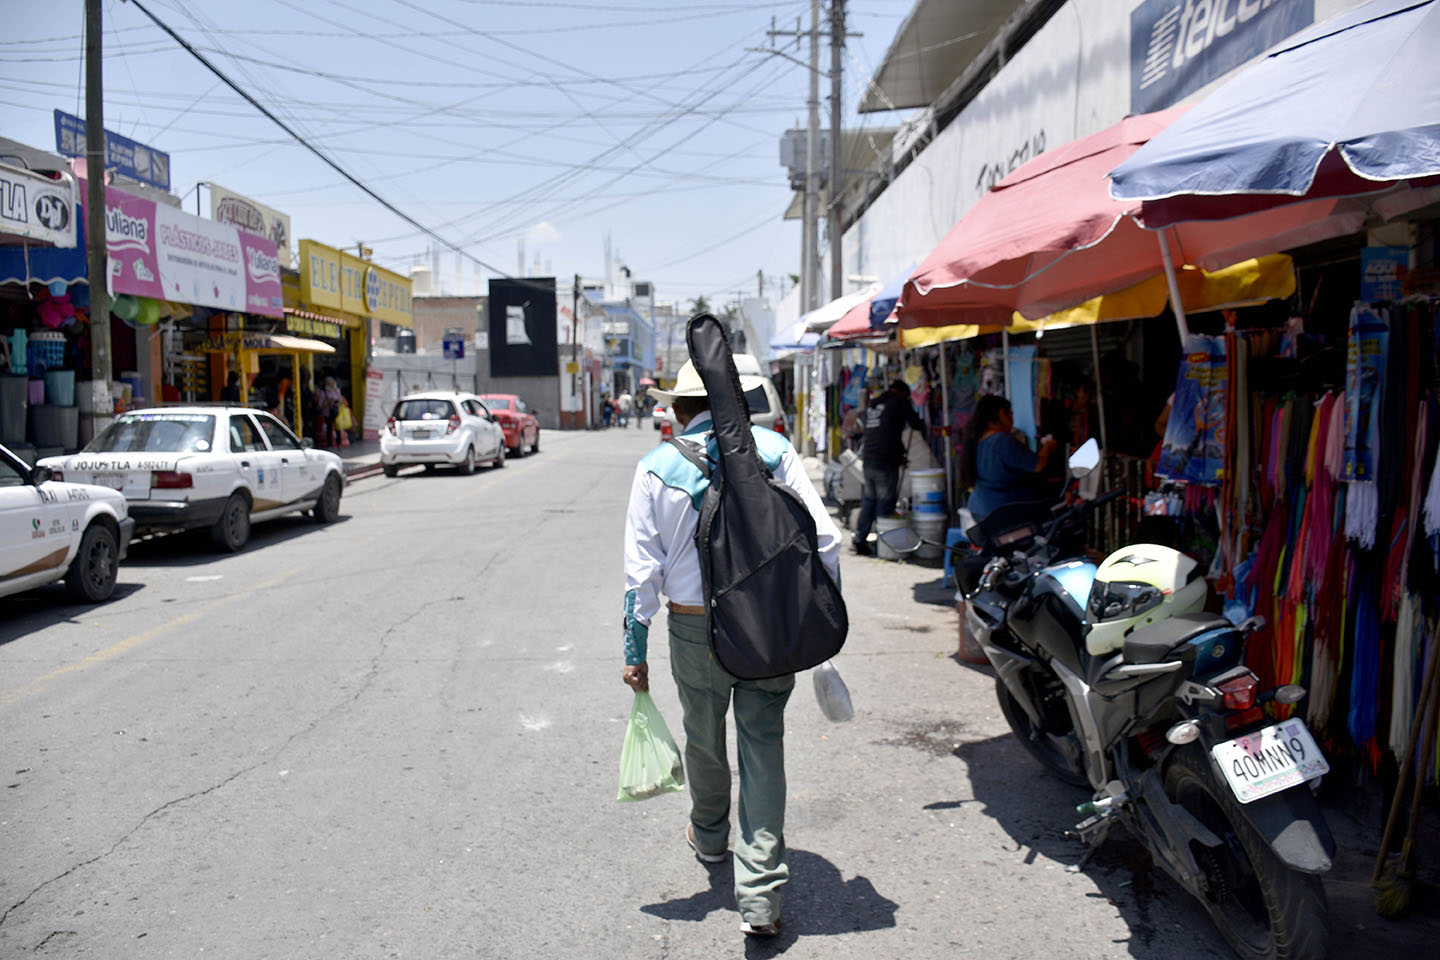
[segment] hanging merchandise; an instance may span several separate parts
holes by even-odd
[[[1184,355],[1179,368],[1174,396],[1156,473],[1162,476],[1195,484],[1213,485],[1219,482],[1224,467],[1225,439],[1225,415],[1227,400],[1227,370],[1224,338],[1192,335],[1186,339]]]
[[[1346,397],[1346,429],[1347,439],[1344,476],[1351,486],[1346,517],[1346,536],[1367,549],[1374,546],[1377,532],[1379,502],[1376,481],[1378,475],[1380,414],[1389,330],[1388,318],[1383,310],[1358,304],[1351,312],[1347,356]]]
[[[1034,397],[1034,364],[1036,348],[1032,345],[1012,347],[1010,351],[1010,375],[1013,381],[1009,388],[1015,428],[1033,441],[1036,437],[1037,422]]]

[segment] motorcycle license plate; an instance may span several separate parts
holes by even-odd
[[[1236,798],[1242,803],[1248,803],[1328,773],[1330,767],[1302,720],[1293,718],[1212,747],[1211,753],[1227,780]]]

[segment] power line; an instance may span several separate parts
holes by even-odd
[[[390,212],[450,249],[493,273],[511,279],[516,279],[505,271],[481,260],[429,228],[386,199],[355,177],[307,140],[236,83],[138,0],[127,0],[148,17],[223,82],[323,162]],[[531,284],[538,289],[552,289],[540,284]]]

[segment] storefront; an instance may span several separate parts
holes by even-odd
[[[291,335],[320,342],[332,348],[333,353],[309,353],[313,384],[318,391],[330,376],[352,410],[356,425],[365,423],[367,384],[366,378],[371,340],[381,334],[381,326],[413,329],[412,289],[410,279],[347,252],[305,238],[299,241],[298,273],[284,275],[285,330]]]

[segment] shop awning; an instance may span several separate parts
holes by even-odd
[[[886,338],[889,334],[886,324],[891,318],[905,283],[917,267],[912,263],[905,271],[893,278],[870,299],[854,306],[827,331],[827,339],[834,341],[848,341],[871,338]]]
[[[1288,255],[1276,254],[1245,261],[1211,273],[1189,266],[1177,271],[1177,281],[1185,312],[1196,313],[1250,305],[1270,299],[1282,299],[1293,295],[1297,285],[1292,260]],[[1105,322],[1154,317],[1162,313],[1169,302],[1167,285],[1164,276],[1156,276],[1126,289],[1094,298],[1075,307],[1031,321],[1016,313],[1007,329],[1012,333],[1050,331]],[[907,349],[943,342],[970,339],[985,333],[999,333],[1000,327],[969,324],[906,328],[900,331],[900,345]]]
[[[1186,222],[1158,232],[1145,229],[1136,221],[1140,202],[1111,199],[1105,175],[1185,112],[1185,107],[1130,118],[1088,137],[1054,148],[1020,167],[979,200],[923,262],[906,286],[900,309],[902,326],[943,326],[961,322],[1007,326],[1016,311],[1033,320],[1163,274],[1168,250],[1176,265],[1190,264],[1213,269],[1359,228],[1365,214],[1338,216],[1333,201],[1264,211],[1226,222]]]
[[[804,329],[816,333],[823,332],[840,320],[852,308],[861,304],[867,304],[874,295],[881,289],[879,284],[871,284],[863,290],[837,298],[801,316],[800,320],[805,325]]]
[[[798,352],[808,352],[816,348],[820,334],[807,331],[805,318],[803,316],[770,338],[769,347],[774,353],[781,356]]]
[[[309,353],[332,354],[336,352],[335,347],[322,341],[285,335],[255,332],[230,331],[210,335],[203,348],[206,353],[230,353],[237,350],[257,352],[286,353],[304,352]]]
[[[342,328],[350,325],[346,318],[312,311],[286,307],[284,311],[286,315],[329,324]]]

